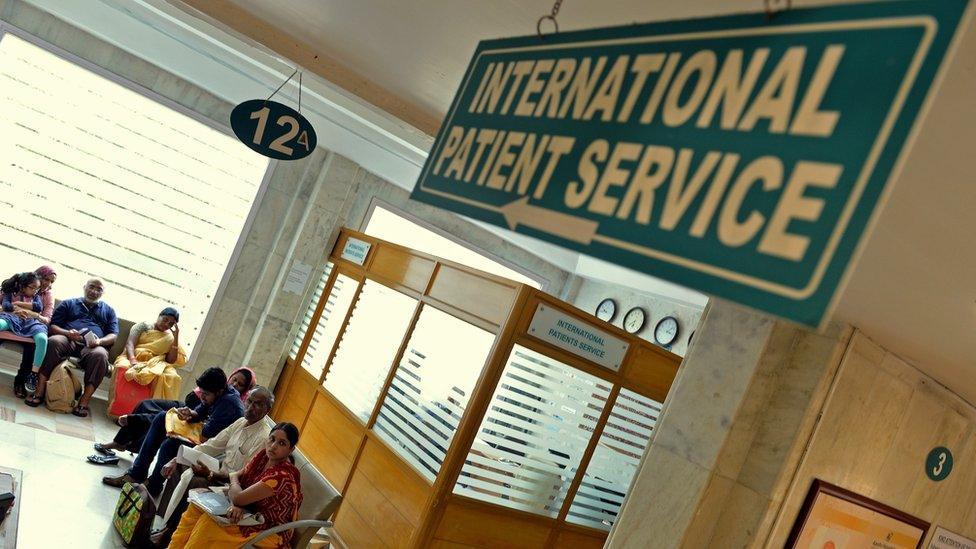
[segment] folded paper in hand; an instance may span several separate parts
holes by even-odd
[[[165,427],[168,436],[172,436],[184,438],[196,444],[200,443],[202,434],[203,422],[190,423],[180,419],[176,408],[171,408],[166,412],[165,421]]]
[[[205,465],[210,471],[217,472],[220,468],[220,464],[217,459],[194,448],[187,446],[180,446],[176,457],[177,463],[193,467],[199,461]]]
[[[90,345],[91,344],[95,342],[98,338],[92,331],[89,331],[85,332],[83,337],[84,337],[85,342]]]
[[[225,517],[226,513],[230,510],[231,504],[223,493],[218,493],[205,488],[189,490],[188,501],[201,509],[214,519],[218,524],[225,525],[233,524]],[[235,524],[239,526],[251,526],[265,523],[260,513],[255,513],[245,512],[240,521]]]

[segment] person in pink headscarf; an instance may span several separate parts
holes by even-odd
[[[247,395],[257,384],[256,376],[253,370],[247,367],[239,367],[232,372],[228,379],[228,384],[237,389],[240,394],[241,400],[246,403]],[[195,396],[199,399],[202,391],[198,386],[194,391]]]
[[[36,388],[37,375],[33,368],[33,359],[36,346],[32,343],[23,343],[22,359],[17,373],[14,379],[14,394],[19,398],[26,398],[27,394],[32,394]],[[55,300],[52,287],[57,278],[57,274],[51,266],[44,265],[33,271],[39,276],[40,286],[36,294],[40,297],[42,308],[39,320],[45,324],[49,324],[54,308]]]

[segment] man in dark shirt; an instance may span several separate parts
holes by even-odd
[[[100,300],[104,290],[104,283],[98,279],[90,279],[83,288],[84,296],[62,301],[54,311],[49,328],[48,348],[42,365],[38,373],[38,383],[34,394],[24,402],[30,406],[38,406],[43,400],[47,380],[55,367],[71,356],[80,357],[80,366],[84,371],[84,391],[72,413],[77,416],[87,417],[89,413],[89,402],[92,395],[107,374],[109,362],[109,350],[115,342],[119,330],[117,317],[113,308]]]
[[[244,407],[239,392],[232,386],[228,385],[226,374],[218,368],[208,368],[196,381],[198,387],[202,390],[201,403],[192,410],[185,407],[175,409],[180,418],[191,423],[205,421],[202,428],[201,443],[213,437],[244,415]],[[154,496],[158,496],[163,486],[162,468],[176,456],[181,445],[195,445],[185,438],[167,435],[165,421],[167,412],[159,412],[154,418],[137,456],[131,468],[120,476],[105,476],[102,483],[116,487],[122,487],[126,482],[135,483],[145,482],[148,490]],[[155,456],[157,462],[150,476],[148,470]]]

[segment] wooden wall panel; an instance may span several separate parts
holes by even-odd
[[[656,400],[663,403],[673,382],[679,368],[681,358],[648,344],[643,344],[634,349],[633,356],[623,374],[626,381]]]
[[[389,493],[382,493],[358,468],[347,490],[343,505],[353,508],[359,515],[365,527],[384,540],[389,547],[400,548],[406,548],[416,528],[416,524],[402,514],[388,499]]]
[[[344,499],[336,524],[339,533],[349,544],[350,549],[358,549],[345,533],[352,528],[368,530],[370,534],[367,538],[380,540],[388,547],[395,549],[410,547],[411,538],[421,522],[421,515],[430,493],[430,485],[396,456],[383,443],[375,440],[371,434],[366,441],[349,485],[344,494]]]
[[[412,255],[402,250],[388,246],[381,246],[375,250],[375,256],[371,265],[371,273],[402,285],[421,293],[426,290],[427,284],[436,263],[429,259]]]
[[[299,442],[299,447],[307,457],[326,478],[341,490],[347,480],[365,433],[365,427],[349,417],[326,395],[319,391],[311,408],[308,421]]]
[[[381,493],[385,494],[395,508],[415,526],[420,524],[422,511],[431,492],[431,486],[418,473],[414,471],[381,442],[375,439],[372,433],[368,439],[357,467],[357,474],[363,474]]]
[[[562,530],[558,535],[554,547],[559,548],[588,549],[601,549],[604,545],[607,538],[607,533],[601,535],[591,534],[566,530]]]
[[[318,382],[299,365],[296,365],[291,381],[284,389],[284,394],[276,394],[276,403],[271,415],[275,420],[281,422],[285,421],[293,423],[303,430],[306,415],[312,404]]]
[[[545,546],[554,521],[549,521],[541,517],[535,520],[531,518],[519,516],[506,510],[488,505],[474,504],[455,500],[447,504],[433,537],[438,540],[484,548],[540,549]]]
[[[501,325],[505,320],[518,292],[517,287],[490,280],[448,265],[441,265],[429,293],[431,297],[497,325]]]
[[[370,529],[368,525],[353,507],[343,502],[339,509],[334,524],[334,528],[348,549],[385,549],[391,546],[386,544]]]

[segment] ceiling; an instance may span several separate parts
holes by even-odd
[[[182,0],[100,0],[97,6],[61,0],[28,0],[83,25],[92,32],[232,101],[252,97],[256,84],[274,89],[296,63],[326,78],[305,78],[313,122],[330,128],[319,141],[405,188],[412,188],[437,125],[452,98],[472,51],[480,39],[532,33],[538,17],[550,10],[552,3],[538,0],[413,0],[409,2],[370,0]],[[976,232],[976,153],[976,32],[969,31],[962,41],[897,178],[837,303],[834,318],[851,323],[971,402],[976,404],[976,247],[969,241]],[[691,0],[665,3],[642,0],[565,1],[557,19],[564,30],[760,10],[760,0]],[[582,275],[700,302],[698,293],[493,227],[521,245]],[[106,17],[101,8],[124,12],[131,20]]]
[[[843,293],[837,303],[835,318],[850,322],[887,347],[911,361],[971,402],[976,402],[976,247],[971,240],[976,233],[976,110],[976,33],[970,31],[964,38],[894,187]],[[478,40],[533,33],[538,17],[548,12],[553,3],[542,0],[496,0],[492,1],[422,0],[391,2],[379,0],[230,0],[237,6],[304,43],[307,48],[330,57],[426,115],[440,119],[447,109]],[[651,2],[640,0],[567,1],[562,6],[557,20],[565,30],[761,10],[760,0],[688,0],[681,2]]]

